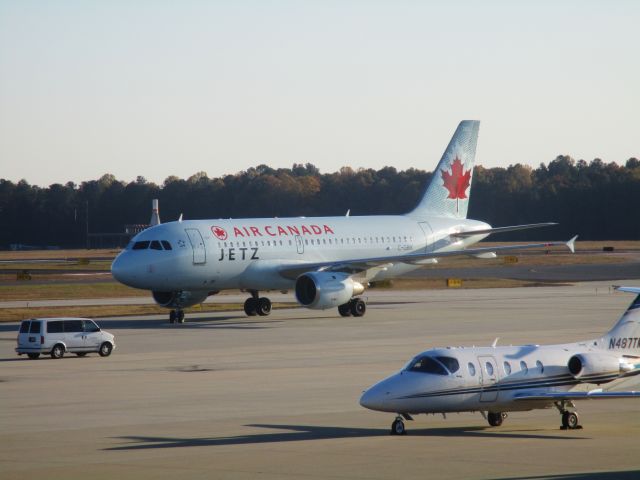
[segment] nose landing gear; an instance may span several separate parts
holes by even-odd
[[[177,310],[171,310],[169,314],[169,323],[173,324],[174,323],[184,323],[185,319],[184,311],[180,309],[175,309]]]

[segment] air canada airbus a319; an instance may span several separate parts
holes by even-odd
[[[184,322],[184,308],[201,303],[209,296],[227,289],[240,289],[251,293],[244,305],[246,315],[268,315],[272,309],[270,299],[259,296],[259,291],[294,289],[296,299],[302,306],[312,309],[337,308],[342,316],[362,316],[366,309],[365,302],[359,297],[370,282],[397,277],[446,256],[463,255],[492,258],[499,252],[530,248],[566,245],[573,251],[574,238],[569,241],[483,248],[467,248],[494,233],[553,225],[544,223],[493,228],[485,222],[467,219],[467,214],[479,126],[479,121],[462,121],[457,128],[424,193],[416,207],[404,216],[356,216],[199,220],[180,220],[154,226],[138,234],[113,262],[112,273],[115,279],[128,286],[151,291],[154,299],[159,305],[171,309],[169,321]]]

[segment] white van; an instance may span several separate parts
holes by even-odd
[[[93,320],[84,318],[41,318],[22,321],[18,335],[16,352],[20,355],[27,354],[30,359],[37,359],[41,353],[50,354],[53,359],[62,358],[66,351],[83,357],[90,352],[97,352],[104,357],[109,356],[115,347],[114,335],[102,330]]]

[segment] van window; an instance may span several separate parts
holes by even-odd
[[[84,323],[84,332],[96,332],[100,331],[100,328],[93,321],[89,320],[85,320]]]
[[[38,334],[41,332],[40,321],[31,321],[30,329],[29,333],[33,333]]]
[[[63,321],[50,321],[48,322],[47,323],[47,332],[50,333],[62,333],[63,331]]]
[[[64,331],[67,332],[73,333],[74,332],[82,332],[83,330],[82,321],[80,320],[66,320],[68,321],[64,321]]]
[[[29,331],[30,321],[23,321],[21,324],[19,333],[28,333]]]

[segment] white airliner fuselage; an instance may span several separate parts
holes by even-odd
[[[156,303],[171,309],[170,321],[183,322],[184,316],[182,309],[202,302],[207,296],[226,289],[243,289],[251,294],[243,308],[248,315],[268,315],[272,307],[269,299],[258,295],[259,290],[294,290],[298,302],[307,308],[322,309],[337,307],[341,315],[363,315],[367,306],[359,296],[371,281],[397,277],[441,257],[456,255],[495,257],[495,252],[565,244],[561,242],[485,248],[468,248],[492,233],[553,225],[549,223],[493,228],[486,223],[466,218],[469,200],[479,121],[463,121],[459,125],[418,205],[406,215],[197,220],[171,222],[154,226],[138,234],[112,264],[112,273],[117,280],[132,287],[151,290]],[[565,245],[573,250],[573,239]]]
[[[615,380],[640,373],[640,295],[636,299],[613,329],[600,338],[582,342],[543,346],[536,345],[510,346],[437,348],[425,351],[413,358],[403,370],[383,380],[365,391],[360,400],[361,405],[369,409],[400,414],[392,424],[392,434],[404,434],[403,418],[411,420],[411,415],[422,413],[440,413],[474,411],[487,412],[489,422],[493,427],[501,424],[506,412],[528,410],[556,406],[563,415],[562,421],[565,428],[578,428],[577,418],[572,401],[582,399],[640,398],[640,392],[621,392],[593,390],[593,385],[607,384]],[[624,287],[620,289],[639,294],[640,288]]]

